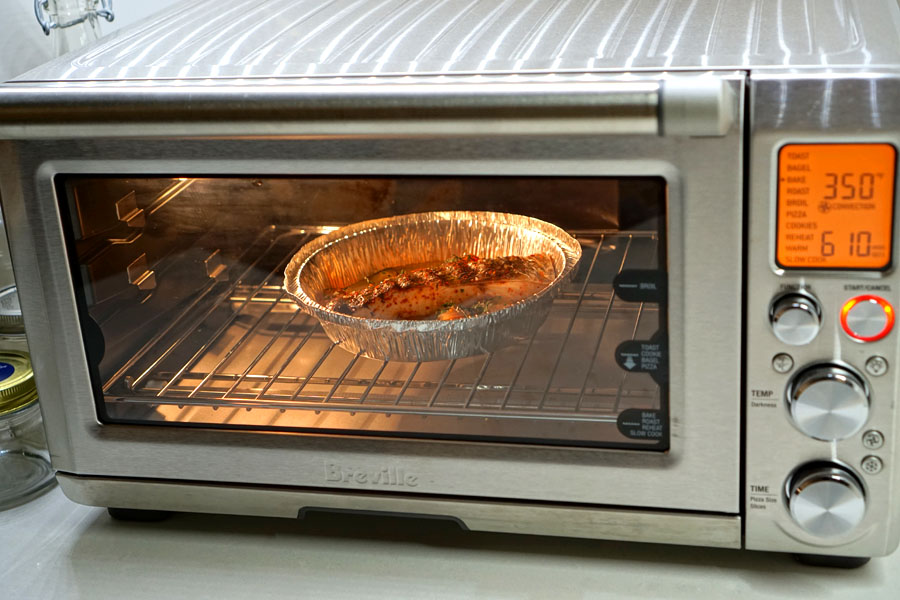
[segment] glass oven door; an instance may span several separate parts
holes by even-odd
[[[461,498],[729,515],[731,532],[740,509],[744,146],[744,72],[533,76],[533,84],[451,88],[465,110],[449,110],[440,85],[432,97],[381,84],[356,90],[377,104],[333,104],[335,86],[247,86],[240,100],[232,88],[208,96],[221,111],[158,124],[145,122],[158,98],[139,85],[122,94],[136,109],[134,121],[35,130],[53,136],[0,144],[0,178],[14,261],[55,468],[74,477],[213,483],[233,489],[266,486],[356,494]],[[538,218],[569,232],[582,247],[580,263],[535,333],[482,353],[451,361],[397,362],[365,358],[336,345],[283,291],[283,269],[297,249],[349,223],[434,210],[502,211]],[[365,476],[388,469],[415,477],[416,486],[392,486]],[[747,326],[758,327],[765,314],[747,313]],[[171,94],[206,94],[205,88],[179,88]],[[165,95],[172,111],[186,106]]]
[[[663,451],[669,448],[669,395],[667,306],[666,181],[659,177],[149,177],[80,176],[57,177],[68,249],[100,420],[117,423],[550,444]],[[523,214],[554,223],[575,237],[583,251],[573,279],[560,290],[545,321],[534,333],[489,353],[453,360],[422,362],[383,361],[350,352],[330,340],[314,317],[302,311],[283,290],[284,266],[301,247],[322,234],[361,220],[432,210],[483,210]]]

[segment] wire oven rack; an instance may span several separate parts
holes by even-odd
[[[172,407],[169,419],[187,419],[187,409],[270,409],[282,413],[299,409],[308,411],[417,415],[604,422],[614,423],[618,414],[628,408],[660,408],[659,387],[648,375],[624,371],[614,363],[613,350],[622,341],[648,338],[660,328],[658,305],[623,301],[613,293],[611,281],[624,268],[654,268],[658,262],[656,233],[639,231],[574,231],[585,252],[572,282],[563,288],[544,324],[531,338],[489,354],[462,359],[422,363],[400,363],[370,359],[347,352],[329,340],[313,318],[299,310],[282,289],[283,268],[293,253],[322,230],[286,229],[268,237],[272,240],[257,256],[237,262],[248,267],[207,302],[195,302],[178,315],[105,384],[104,390],[116,403],[153,409]]]

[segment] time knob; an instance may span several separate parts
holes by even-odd
[[[786,492],[788,505],[792,518],[807,533],[823,538],[837,537],[846,534],[858,526],[866,513],[866,502],[864,489],[859,479],[852,471],[836,463],[823,462],[809,464],[797,470],[786,482]]]
[[[788,385],[787,398],[791,416],[798,429],[813,438],[827,441],[840,440],[851,436],[860,430],[868,419],[870,399],[868,388],[864,379],[849,368],[833,364],[820,364],[808,368],[798,373]]]
[[[784,294],[775,298],[770,305],[769,317],[773,332],[780,341],[790,345],[802,345],[810,343],[816,336],[821,328],[822,314],[818,301],[808,293],[798,291]]]

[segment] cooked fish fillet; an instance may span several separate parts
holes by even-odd
[[[555,273],[551,259],[542,253],[524,257],[512,256],[484,259],[473,255],[453,258],[433,266],[420,266],[407,270],[403,268],[390,269],[377,273],[363,281],[335,292],[327,305],[328,310],[369,318],[415,320],[435,318],[446,319],[463,318],[497,310],[540,291],[552,281]]]

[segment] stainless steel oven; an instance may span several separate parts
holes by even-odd
[[[897,298],[896,149],[900,140],[900,13],[895,2],[815,2],[777,8],[761,3],[671,2],[506,4],[442,2],[285,2],[261,11],[250,1],[195,3],[107,38],[0,86],[0,187],[53,462],[64,492],[78,502],[114,508],[199,511],[296,517],[311,507],[400,512],[456,518],[473,529],[733,547],[846,557],[883,556],[898,545],[896,367],[900,362],[893,322]],[[284,268],[303,246],[350,223],[428,211],[493,211],[533,217],[565,229],[579,244],[582,257],[537,329],[500,347],[463,357],[413,362],[368,357],[334,341],[283,289]]]

